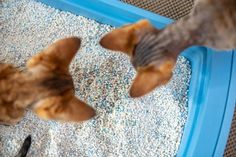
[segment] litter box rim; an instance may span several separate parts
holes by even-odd
[[[195,46],[187,49],[181,54],[190,61],[191,69],[191,76],[188,95],[188,115],[180,145],[176,156],[186,156],[190,157],[207,156],[223,156],[224,150],[227,140],[233,115],[235,106],[236,94],[236,53],[233,49],[226,53],[223,51],[218,51],[208,48]],[[68,11],[72,13],[90,18],[102,23],[114,26],[120,26],[128,23],[132,23],[144,18],[148,19],[158,28],[162,28],[175,21],[170,19],[116,0],[37,0],[48,5],[64,11]],[[222,73],[224,77],[220,78]]]

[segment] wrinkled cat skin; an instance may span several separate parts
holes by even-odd
[[[142,20],[134,24],[124,26],[108,33],[101,39],[100,44],[105,48],[117,51],[122,51],[131,57],[131,62],[137,71],[137,75],[131,87],[130,92],[130,97],[139,97],[148,93],[157,87],[167,83],[172,76],[172,71],[176,63],[178,55],[186,48],[195,45],[201,45],[219,49],[232,49],[236,47],[236,0],[198,0],[190,14],[161,30],[155,28],[146,20]]]

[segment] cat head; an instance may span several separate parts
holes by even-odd
[[[95,116],[95,112],[93,108],[92,108],[82,101],[75,97],[73,81],[71,76],[69,72],[69,66],[73,58],[80,47],[81,42],[79,38],[71,37],[59,40],[49,46],[41,52],[32,57],[27,63],[27,69],[30,74],[35,78],[37,86],[37,90],[43,98],[38,101],[33,105],[33,109],[36,114],[41,118],[46,119],[51,119],[65,121],[75,121],[75,122],[87,120]]]
[[[161,51],[162,56],[157,60],[153,63],[144,67],[135,67],[137,72],[136,77],[133,82],[130,91],[130,97],[139,97],[144,95],[151,91],[157,87],[167,83],[170,79],[172,75],[172,70],[175,64],[176,60],[167,53],[162,53]],[[149,21],[145,20],[142,20],[134,24],[126,25],[120,28],[114,30],[105,35],[100,41],[101,46],[108,49],[116,51],[121,51],[128,55],[131,59],[131,62],[134,58],[135,54],[135,50],[142,39],[146,34],[151,34],[156,33],[156,34],[160,31],[153,27]],[[149,53],[148,51],[145,53]]]

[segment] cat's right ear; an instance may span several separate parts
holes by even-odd
[[[91,107],[77,98],[73,96],[55,96],[53,97],[45,98],[34,105],[34,112],[41,118],[46,120],[50,120],[68,121],[79,122],[87,120],[95,116],[96,114],[95,110]]]
[[[157,31],[156,30],[151,24],[148,20],[141,20],[134,24],[126,25],[120,28],[114,30],[105,35],[100,41],[100,45],[105,48],[116,51],[121,51],[125,53],[131,57],[133,56],[133,51],[136,45],[145,33],[153,31]]]
[[[69,65],[76,53],[80,47],[81,41],[79,38],[75,37],[69,37],[71,38],[67,38],[59,40],[49,46],[40,53],[34,56],[27,62],[27,66],[28,68],[32,68],[36,66],[41,65],[51,70],[56,70],[54,69],[61,70],[68,70]]]

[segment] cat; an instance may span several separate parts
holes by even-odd
[[[65,121],[73,121],[77,122],[89,119],[95,116],[95,112],[93,108],[89,106],[85,103],[74,96],[74,87],[72,78],[69,72],[69,64],[80,47],[81,40],[76,37],[71,37],[69,38],[61,39],[52,44],[41,52],[37,54],[27,61],[26,71],[21,71],[9,64],[0,63],[0,124],[9,125],[13,125],[18,123],[24,115],[25,109],[30,106],[39,117],[43,119],[49,119]]]
[[[134,80],[130,90],[130,97],[139,97],[148,93],[157,87],[166,84],[172,76],[172,72],[179,54],[186,48],[195,45],[200,45],[218,49],[231,49],[236,48],[236,0],[199,0],[196,1],[193,9],[190,14],[161,30],[154,28],[148,20],[142,20],[134,24],[126,25],[120,28],[114,30],[105,35],[100,41],[101,46],[107,49],[124,52],[131,57],[131,61],[137,72],[137,76]]]

